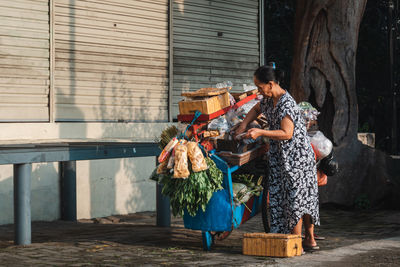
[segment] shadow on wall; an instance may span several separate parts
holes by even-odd
[[[33,170],[31,176],[31,217],[32,221],[40,221],[38,220],[48,221],[57,220],[60,216],[60,201],[57,189],[59,188],[58,175],[58,170],[55,163],[39,163],[37,164],[32,164]],[[13,175],[13,165],[3,165],[1,174],[5,174],[6,178],[0,177],[0,225],[5,224],[10,224],[14,223],[14,213],[13,206],[14,208]]]
[[[78,91],[77,84],[76,56],[76,29],[74,26],[76,23],[76,19],[75,8],[76,0],[69,0],[69,6],[73,8],[68,8],[69,12],[68,21],[69,25],[73,25],[68,27],[68,35],[69,45],[68,43],[69,50],[67,51],[68,57],[68,70],[58,69],[56,64],[56,70],[63,71],[68,71],[68,75],[65,79],[69,79],[69,87],[67,92],[62,96],[63,102],[61,103],[68,107],[68,111],[72,118],[68,120],[74,120],[74,118],[83,118],[83,113],[77,105],[75,97]],[[59,139],[68,139],[72,136],[76,138],[85,138],[87,135],[87,129],[83,123],[78,127],[74,127],[74,129],[71,129],[70,124],[60,123],[59,130]],[[57,83],[57,76],[55,76],[55,88],[56,104],[57,102],[57,93],[63,92],[62,88]],[[77,161],[77,184],[82,183],[83,177],[79,177],[79,169],[80,165]],[[56,54],[56,58],[58,52],[57,45],[57,41],[55,46]],[[56,121],[59,122],[59,121],[56,116]],[[90,195],[90,191],[86,193]],[[78,194],[78,188],[77,189],[77,196]]]
[[[90,162],[90,173],[92,178],[94,173],[99,173],[99,168],[105,168],[100,173],[105,174],[95,181],[91,181],[91,197],[92,215],[126,214],[136,210],[150,210],[152,205],[155,205],[155,194],[148,194],[148,192],[154,190],[154,185],[148,179],[155,162],[154,158],[146,157],[148,158],[131,158],[111,160],[107,160],[107,166],[101,166],[96,162]],[[102,137],[107,137],[130,136],[133,138],[140,138],[135,132],[142,134],[146,129],[140,125],[130,123],[129,125],[125,124],[130,121],[145,122],[148,116],[146,112],[148,99],[150,99],[150,93],[148,90],[145,96],[140,97],[139,106],[131,108],[136,97],[132,91],[127,89],[128,83],[124,78],[124,72],[120,68],[117,73],[110,78],[104,73],[102,76],[100,99],[100,105],[97,107],[96,114],[98,118],[112,118],[120,123],[108,124],[103,124],[102,129]],[[111,99],[112,103],[106,103],[106,99]]]
[[[77,177],[79,183],[82,187],[78,194],[83,199],[78,199],[79,210],[84,213],[84,216],[96,217],[119,213],[131,210],[144,210],[148,201],[155,203],[155,195],[145,194],[155,186],[146,180],[154,166],[154,159],[151,159],[152,168],[148,169],[149,163],[149,158],[137,158],[135,159],[117,159],[92,161],[88,162],[88,177]],[[134,138],[140,136],[134,132],[140,132],[141,137],[146,130],[144,124],[135,124],[131,122],[145,122],[151,120],[160,121],[160,118],[154,118],[147,112],[151,93],[149,89],[137,96],[134,90],[130,90],[129,84],[125,79],[129,74],[124,72],[124,68],[109,61],[108,68],[114,67],[114,72],[110,71],[96,74],[101,76],[100,92],[98,104],[92,107],[97,121],[103,122],[101,133],[88,132],[87,126],[91,123],[86,121],[75,128],[80,130],[71,133],[71,125],[60,125],[60,138],[67,138],[73,135],[82,138],[93,135],[104,139],[130,136]],[[76,39],[76,17],[74,6],[78,4],[76,0],[69,0],[69,25],[73,25],[69,29],[69,75],[70,83],[68,95],[63,97],[68,104],[68,109],[73,118],[83,118],[84,114],[80,109],[74,96],[80,94],[79,68],[78,63],[82,59],[76,52],[79,48]],[[87,165],[77,163],[78,174],[87,172],[78,169]],[[132,66],[137,65],[136,59],[131,57]],[[168,84],[164,80],[162,84]]]

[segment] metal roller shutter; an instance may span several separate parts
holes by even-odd
[[[211,87],[220,82],[227,80],[233,82],[233,90],[242,90],[243,84],[252,79],[253,72],[259,65],[260,59],[259,36],[259,0],[253,0],[212,0],[174,0],[173,11],[173,72],[174,76],[173,87],[173,117],[178,114],[178,103],[181,99],[180,92],[196,90],[203,87]]]
[[[49,121],[49,115],[49,39],[49,9],[48,0],[39,1],[17,0],[12,1],[0,0],[0,115],[0,121]]]
[[[55,0],[55,100],[55,121],[168,121],[168,59],[169,55],[168,36],[168,0],[125,1],[118,0]]]

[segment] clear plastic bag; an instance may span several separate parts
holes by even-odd
[[[188,142],[187,145],[188,152],[188,156],[192,165],[192,168],[193,172],[197,172],[202,171],[207,169],[208,167],[202,152],[200,148],[199,147],[197,142]]]
[[[218,83],[214,86],[217,88],[227,88],[228,90],[232,89],[233,83],[230,81],[223,81],[222,83]]]
[[[156,173],[159,174],[166,174],[168,170],[167,168],[168,160],[166,160],[162,162],[158,165]]]
[[[240,117],[241,114],[238,115],[237,111],[233,109],[232,109],[228,111],[225,116],[229,126],[231,128],[237,124],[243,121],[242,120]]]
[[[236,101],[234,97],[229,93],[229,97],[230,105],[232,106],[236,104]]]
[[[320,160],[324,158],[330,154],[332,150],[333,146],[332,142],[327,138],[325,137],[321,131],[317,131],[311,136],[310,140],[315,150],[316,155],[318,160]]]
[[[211,121],[208,125],[207,129],[210,130],[217,130],[221,133],[226,132],[230,129],[229,125],[225,117],[226,116],[221,116]]]
[[[257,89],[257,87],[253,84],[255,83],[252,83],[248,84],[243,84],[243,91],[245,92]]]
[[[188,164],[187,159],[188,161],[187,152],[187,148],[185,144],[178,144],[175,149],[175,158],[174,173],[173,177],[176,178],[187,178],[190,174],[188,167]]]
[[[175,160],[175,156],[173,155],[171,155],[168,161],[167,168],[168,169],[172,169],[174,168]]]
[[[300,102],[298,105],[300,108],[302,112],[302,115],[306,123],[306,125],[310,124],[311,121],[315,121],[317,120],[317,116],[320,114],[310,103],[306,102]]]
[[[259,104],[259,100],[257,99],[253,99],[255,100],[252,100],[238,108],[238,113],[244,114],[244,115],[248,113],[258,102]]]

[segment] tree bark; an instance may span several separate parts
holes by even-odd
[[[310,0],[304,1],[298,0],[296,5],[294,52],[291,81],[291,92],[297,102],[308,101],[320,110],[319,122],[320,128],[333,142],[337,146],[346,145],[351,142],[357,140],[358,119],[357,100],[355,85],[355,69],[358,34],[361,21],[367,0]]]
[[[388,172],[390,159],[383,153],[363,145],[357,140],[358,124],[358,114],[355,75],[356,54],[359,28],[366,5],[367,0],[298,0],[296,5],[293,65],[291,75],[291,93],[297,102],[308,101],[321,112],[318,118],[319,129],[334,143],[334,154],[339,164],[340,173],[329,179],[327,186],[320,188],[321,203],[330,202],[347,205],[353,205],[360,196],[368,195],[371,205],[377,205],[391,193],[393,188],[399,188],[399,183],[394,183]]]

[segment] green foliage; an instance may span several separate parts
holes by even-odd
[[[256,179],[255,181],[255,176],[251,174],[233,174],[232,177],[232,181],[236,183],[241,183],[247,186],[248,187],[254,187],[257,183]]]
[[[260,195],[263,189],[262,184],[261,186],[263,177],[261,176],[257,178],[256,177],[255,175],[249,174],[233,174],[232,177],[233,185],[239,185],[244,184],[246,189],[240,190],[240,185],[238,188],[239,190],[233,190],[235,196],[235,191],[236,191],[235,202],[240,203],[242,203],[247,202],[248,198],[247,199],[246,195],[251,196],[253,195],[258,196]]]
[[[162,193],[170,198],[173,216],[177,216],[178,215],[183,216],[185,209],[191,216],[195,216],[200,207],[205,212],[206,206],[214,192],[222,189],[223,174],[222,173],[211,159],[207,157],[206,162],[208,166],[208,170],[194,173],[193,171],[187,179],[179,179],[172,178],[172,175],[163,175],[160,182],[163,186]]]

